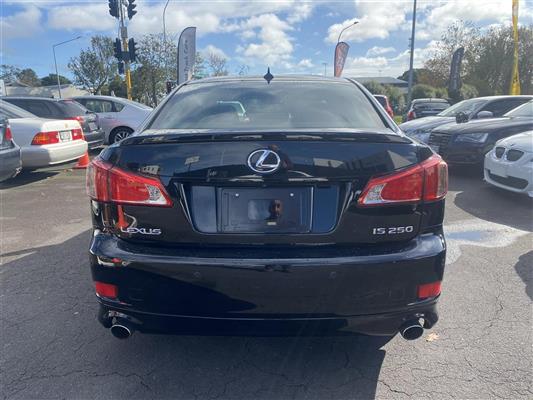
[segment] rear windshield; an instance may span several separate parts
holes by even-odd
[[[434,110],[443,110],[449,107],[449,104],[442,102],[436,102],[434,103],[424,103],[414,104],[414,109],[421,110],[429,109]]]
[[[87,109],[77,102],[72,100],[66,100],[62,101],[55,102],[59,107],[61,111],[61,116],[66,117],[73,117],[83,115],[87,113]]]
[[[356,129],[382,129],[387,127],[364,93],[355,84],[340,82],[290,82],[273,80],[269,85],[266,81],[240,81],[186,85],[173,95],[157,114],[149,125],[149,129],[230,129],[241,130],[351,128]]]

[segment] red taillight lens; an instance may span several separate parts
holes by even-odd
[[[171,200],[159,179],[146,177],[124,171],[118,168],[114,168],[109,164],[96,158],[88,167],[86,181],[87,193],[92,199],[100,201],[107,201],[122,204],[158,206],[164,206],[168,207],[172,206]]]
[[[115,285],[96,281],[95,284],[95,290],[98,296],[107,298],[116,299],[118,296],[118,287]]]
[[[82,129],[73,129],[71,130],[72,136],[72,140],[83,140],[84,138],[83,132]]]
[[[12,132],[9,126],[7,126],[5,130],[4,137],[5,141],[9,141],[13,140]]]
[[[83,124],[85,122],[85,118],[82,116],[74,116],[76,117],[66,118],[68,119],[75,120],[79,122],[81,124]]]
[[[416,115],[415,115],[414,111],[410,111],[407,116],[407,120],[411,120],[415,119]]]
[[[418,286],[418,292],[417,294],[419,299],[423,299],[438,296],[441,292],[441,281],[438,281],[430,283],[421,285]]]
[[[35,135],[33,139],[31,144],[34,145],[43,145],[59,143],[59,133],[56,131],[53,131],[49,132],[40,132]]]
[[[434,155],[420,164],[397,173],[380,177],[373,178],[369,181],[358,200],[359,206],[370,206],[390,204],[402,204],[417,203],[421,201],[433,201],[441,199],[447,194],[447,165],[438,155]]]

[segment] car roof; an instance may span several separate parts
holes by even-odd
[[[444,102],[448,103],[449,102],[447,99],[439,98],[419,98],[411,100],[413,103],[422,102]]]
[[[103,95],[81,95],[77,96],[72,96],[71,99],[92,99],[105,100],[124,101],[130,101],[128,100],[120,97]]]
[[[0,99],[8,100],[9,99],[19,99],[30,100],[51,101],[56,102],[68,100],[72,100],[69,98],[60,98],[60,99],[44,97],[34,96],[2,96]]]
[[[278,75],[272,74],[273,76],[272,82],[277,80],[278,81],[291,82],[289,81],[300,82],[304,81],[317,82],[346,82],[356,82],[347,78],[326,77],[321,75],[302,75],[298,74],[288,75]],[[186,84],[212,83],[217,82],[228,82],[251,81],[265,81],[264,77],[260,75],[253,75],[249,76],[231,76],[209,77],[196,80],[187,81]]]

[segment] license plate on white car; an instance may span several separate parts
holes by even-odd
[[[91,122],[87,125],[89,126],[89,130],[92,131],[96,130],[97,129],[97,125],[94,123]]]
[[[59,132],[60,140],[63,142],[70,141],[72,140],[72,136],[71,131],[61,131]]]

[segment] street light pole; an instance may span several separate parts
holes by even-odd
[[[166,19],[165,21],[167,7],[169,3],[170,0],[167,0],[163,11],[163,44],[165,52],[166,54],[166,48],[167,44],[166,37]],[[165,74],[167,83],[169,81],[168,66],[168,56],[169,55],[165,54]]]
[[[415,38],[416,16],[416,6],[417,0],[414,0],[413,9],[413,13],[412,28],[410,44],[410,63],[408,79],[408,88],[407,103],[407,107],[409,107],[411,102],[412,96],[413,72],[414,47]]]
[[[321,63],[324,65],[324,77],[326,76],[327,70],[327,63],[325,62]]]
[[[65,41],[55,44],[52,46],[53,50],[53,54],[55,67],[58,90],[59,99],[60,98],[62,98],[61,94],[60,81],[58,71],[55,48],[60,45],[68,43],[79,39],[83,37],[80,35],[75,38]]]
[[[340,41],[341,37],[344,32],[345,31],[350,28],[354,26],[360,22],[358,21],[354,21],[354,22],[342,29],[338,37],[337,45]]]

